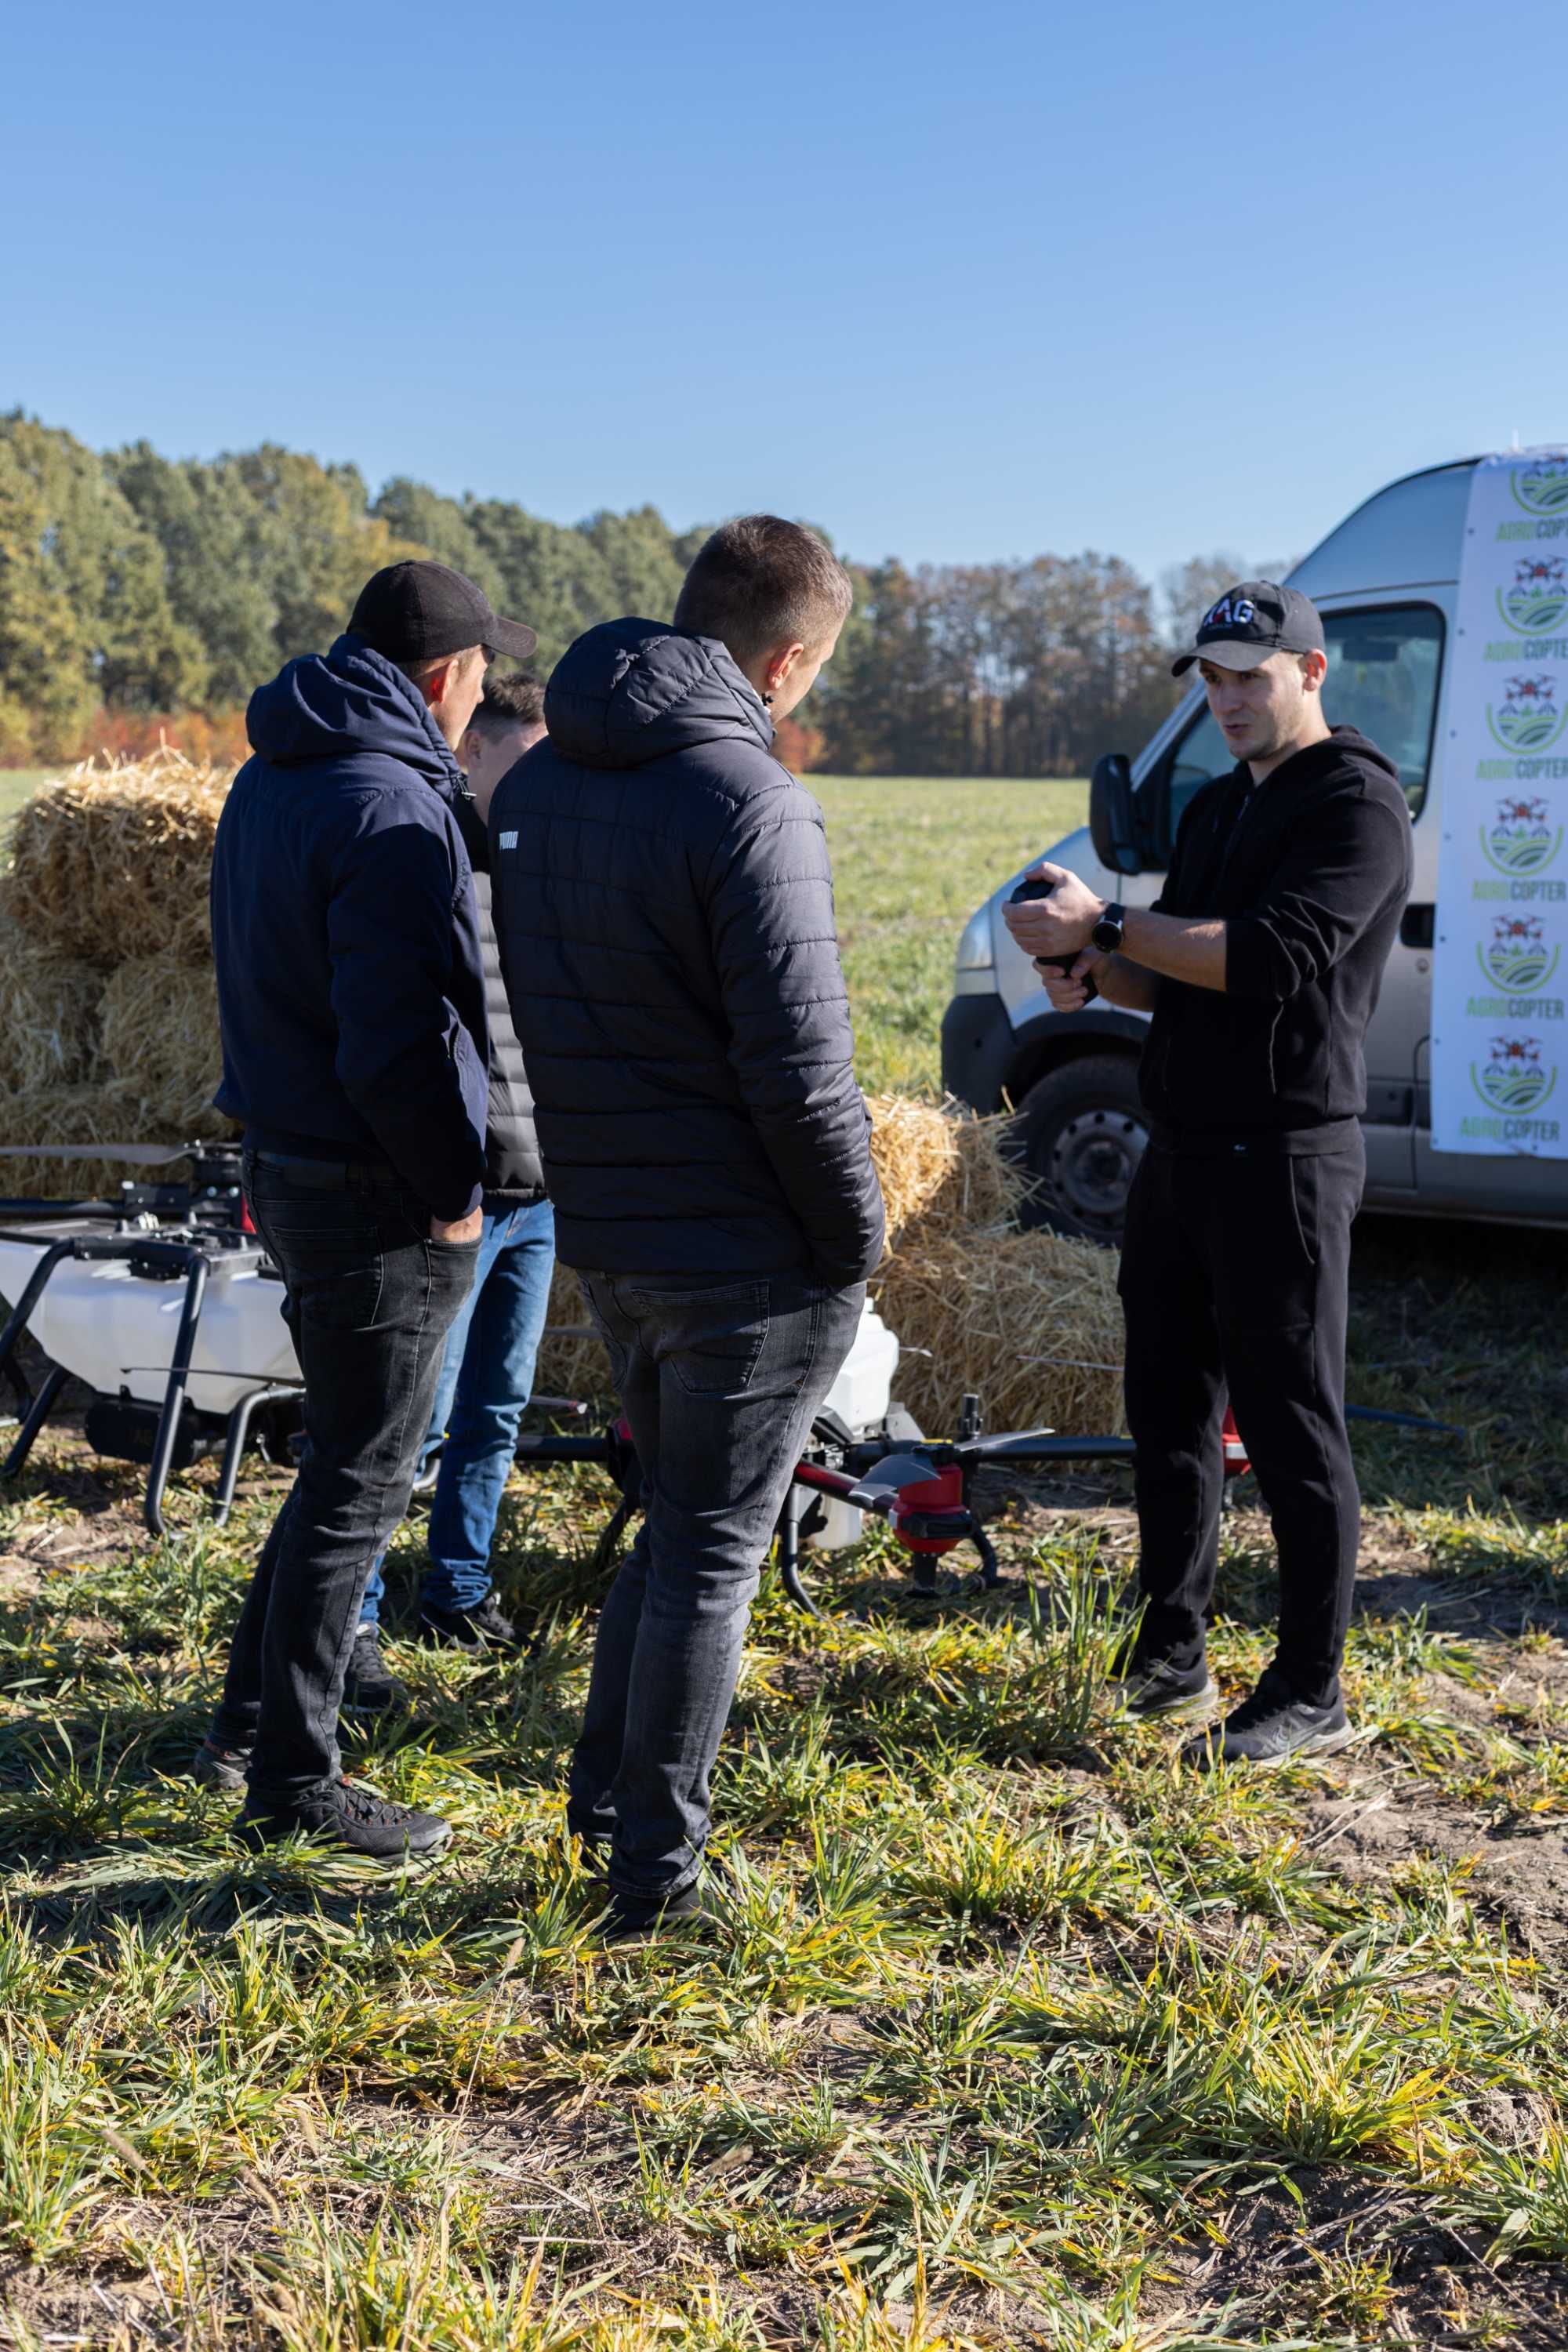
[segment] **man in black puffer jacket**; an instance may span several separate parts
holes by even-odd
[[[427,1538],[429,1559],[419,1595],[418,1630],[421,1640],[472,1651],[515,1646],[517,1631],[494,1599],[489,1559],[499,1509],[514,1457],[519,1423],[531,1394],[554,1264],[553,1223],[534,1129],[532,1099],[521,1047],[508,1012],[493,929],[485,826],[491,797],[500,778],[543,733],[542,688],[531,677],[492,677],[457,751],[471,794],[454,812],[470,858],[489,1020],[489,1078],[481,1234],[474,1285],[449,1333],[416,1487],[434,1483]],[[363,1707],[385,1706],[398,1695],[381,1656],[378,1635],[384,1580],[379,1559],[366,1588],[344,1696]]]
[[[591,1315],[605,1343],[645,1475],[646,1520],[603,1608],[584,1728],[573,1761],[568,1818],[584,1839],[608,1846],[614,1934],[693,1913],[710,1821],[709,1778],[735,1685],[747,1614],[794,1462],[856,1333],[884,1228],[837,944],[830,869],[820,808],[772,755],[773,721],[797,705],[833,648],[852,600],[850,580],[820,540],[795,524],[757,515],[716,531],[690,567],[672,626],[630,619],[589,630],[558,664],[546,693],[547,736],[500,784],[491,808],[491,876],[502,971],[530,1074],[560,1256],[579,1270]]]

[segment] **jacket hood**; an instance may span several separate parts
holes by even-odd
[[[575,640],[556,666],[547,686],[544,715],[552,745],[564,757],[591,768],[625,771],[705,743],[729,740],[749,740],[763,751],[772,746],[773,731],[763,703],[721,641],[644,619],[627,618],[595,626]]]
[[[247,733],[258,756],[281,767],[376,753],[401,761],[434,782],[461,784],[461,772],[416,688],[395,666],[352,633],[344,633],[325,656],[307,656],[288,663],[273,681],[255,691],[247,710]]]
[[[1347,766],[1386,777],[1400,788],[1398,765],[1353,727],[1333,728],[1327,738],[1295,755],[1276,772],[1298,784],[1324,780],[1338,769]]]

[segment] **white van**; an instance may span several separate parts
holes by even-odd
[[[1414,817],[1415,886],[1367,1038],[1368,1104],[1365,1118],[1369,1208],[1538,1223],[1568,1223],[1568,1160],[1436,1153],[1430,1145],[1429,1055],[1431,975],[1443,793],[1442,707],[1446,649],[1455,621],[1460,557],[1475,458],[1424,471],[1394,482],[1354,510],[1289,577],[1321,611],[1330,663],[1323,698],[1330,722],[1356,726],[1396,762]],[[1110,1242],[1120,1237],[1129,1184],[1147,1139],[1135,1077],[1146,1017],[1096,1002],[1073,1016],[1052,1013],[1037,972],[1009,935],[1000,912],[1020,876],[1012,876],[967,923],[959,946],[953,996],[942,1023],[942,1073],[946,1089],[983,1112],[1017,1106],[1021,1150],[1040,1181],[1052,1223]],[[1090,824],[1042,852],[1110,898],[1145,906],[1158,895],[1176,823],[1194,792],[1234,765],[1197,685],[1135,760],[1110,754],[1095,768]]]

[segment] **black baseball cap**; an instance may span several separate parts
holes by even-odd
[[[504,654],[519,661],[529,659],[537,647],[536,633],[523,624],[497,616],[482,590],[462,574],[437,561],[424,559],[401,562],[380,570],[363,585],[348,626],[387,659],[397,664],[436,658],[479,645],[490,655]]]
[[[1270,582],[1251,580],[1230,588],[1206,613],[1196,629],[1194,646],[1172,664],[1172,675],[1181,677],[1200,658],[1237,672],[1257,668],[1275,652],[1303,653],[1326,650],[1322,624],[1314,604],[1299,592]]]

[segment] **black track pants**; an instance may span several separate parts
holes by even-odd
[[[1187,1667],[1204,1656],[1204,1617],[1214,1589],[1222,1483],[1221,1427],[1227,1393],[1271,1517],[1281,1579],[1278,1663],[1302,1699],[1325,1705],[1335,1697],[1359,1548],[1360,1507],[1343,1413],[1350,1233],[1364,1183],[1364,1151],[1358,1133],[1350,1146],[1321,1153],[1255,1147],[1193,1156],[1150,1145],[1131,1190],[1120,1281],[1127,1328],[1125,1383],[1129,1424],[1135,1444],[1145,1652]]]

